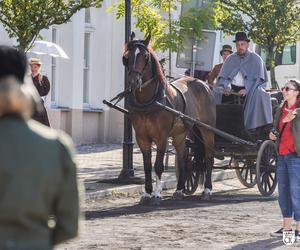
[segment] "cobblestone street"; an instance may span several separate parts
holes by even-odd
[[[57,250],[70,249],[230,249],[234,250],[251,249],[257,250],[264,249],[297,249],[300,245],[284,246],[281,239],[271,238],[270,233],[281,227],[281,219],[277,199],[277,192],[271,197],[266,198],[261,196],[256,187],[249,189],[243,187],[236,178],[214,182],[214,195],[212,201],[207,202],[199,199],[200,192],[199,188],[194,195],[187,197],[182,201],[174,201],[170,198],[175,189],[163,190],[164,197],[160,206],[139,206],[140,193],[113,192],[108,197],[88,198],[82,206],[83,215],[79,237],[56,248]],[[122,145],[87,145],[78,147],[77,157],[79,178],[85,183],[86,193],[92,193],[112,187],[117,188],[112,184],[97,182],[97,178],[116,178],[122,166]],[[134,149],[134,163],[136,175],[143,176],[143,170],[141,164],[141,155],[138,149]],[[173,167],[174,161],[174,155],[170,159],[170,169],[164,175],[175,176]]]
[[[195,195],[188,197],[182,201],[171,201],[172,191],[164,192],[164,199],[160,207],[152,206],[146,207],[138,205],[139,195],[125,196],[117,195],[86,203],[84,207],[86,218],[82,223],[80,237],[56,248],[60,250],[67,249],[217,249],[246,250],[277,249],[287,250],[300,248],[298,243],[291,246],[285,246],[280,238],[270,238],[270,233],[281,227],[280,213],[276,195],[267,199],[260,195],[256,188],[246,189],[235,179],[214,183],[215,193],[212,201],[208,202],[199,200],[199,192]]]

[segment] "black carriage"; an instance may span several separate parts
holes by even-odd
[[[270,140],[265,140],[262,138],[253,138],[247,131],[244,126],[243,108],[243,104],[221,104],[216,106],[217,121],[216,122],[216,129],[184,115],[176,113],[184,120],[188,120],[197,126],[204,127],[212,131],[216,134],[214,152],[215,158],[221,160],[227,159],[227,164],[222,166],[214,166],[214,169],[234,169],[239,180],[245,187],[251,188],[257,185],[258,189],[263,196],[268,196],[272,194],[276,188],[277,183],[276,178],[276,172],[277,152],[275,143]],[[197,158],[197,152],[199,145],[197,142],[197,135],[192,139],[186,138],[186,143],[188,152],[187,163],[187,169],[188,173],[185,185],[185,193],[190,195],[196,191],[199,183],[203,183],[204,176],[201,172],[199,160]],[[177,112],[166,107],[162,107],[171,112],[175,113]]]

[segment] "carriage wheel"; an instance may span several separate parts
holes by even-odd
[[[259,149],[257,157],[256,168],[256,179],[258,188],[260,192],[263,196],[267,196],[271,195],[274,191],[277,185],[276,174],[277,152],[276,147],[274,142],[270,140],[265,140],[262,144]]]
[[[184,188],[184,193],[188,195],[190,195],[194,193],[197,189],[199,184],[200,174],[200,170],[198,165],[197,164],[192,148],[189,146],[187,146],[188,154],[186,164],[186,180]],[[176,173],[177,181],[179,176],[179,172],[178,165],[177,156],[176,155],[175,164]],[[202,182],[204,182],[202,179],[204,178],[201,178]]]
[[[239,160],[238,163],[240,168],[235,170],[238,178],[241,183],[245,186],[249,188],[251,188],[255,186],[256,184],[256,168],[255,161],[251,160]]]

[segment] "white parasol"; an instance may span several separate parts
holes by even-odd
[[[65,52],[60,46],[54,43],[46,41],[34,41],[33,46],[28,52],[30,52],[39,55],[49,55],[53,57],[59,57],[67,59],[69,59],[68,55]]]

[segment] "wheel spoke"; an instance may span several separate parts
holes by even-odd
[[[191,189],[193,188],[194,184],[194,178],[192,174],[190,179]]]
[[[186,184],[187,190],[190,190],[190,178],[188,178]]]
[[[266,176],[267,184],[270,191],[271,189],[271,185],[268,175]]]
[[[275,180],[271,173],[269,173],[270,178],[274,184],[274,180]]]
[[[266,174],[264,177],[264,189],[266,193],[267,191],[267,183]]]
[[[262,182],[263,190],[266,191],[266,184],[265,179],[265,175],[263,172],[262,177]]]
[[[197,173],[195,172],[193,172],[193,178],[196,179],[197,177]]]
[[[248,169],[249,171],[248,167],[246,170],[245,176],[245,180],[247,183],[248,173]]]
[[[263,173],[264,173],[267,168],[268,167],[264,164],[260,164],[260,172]]]
[[[240,176],[245,180],[246,180],[245,175],[246,177],[246,169],[242,169],[238,170],[240,171]]]

